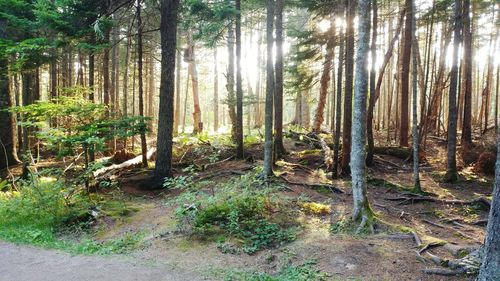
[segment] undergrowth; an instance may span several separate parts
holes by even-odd
[[[316,263],[313,261],[309,261],[297,266],[292,265],[288,265],[284,267],[276,274],[272,275],[267,273],[259,272],[231,271],[225,273],[225,280],[232,281],[306,281],[313,280],[318,281],[329,280],[327,274],[323,272],[316,268]]]
[[[7,191],[0,193],[0,239],[21,244],[30,244],[43,247],[63,250],[77,254],[108,254],[128,252],[136,248],[141,244],[142,234],[129,234],[122,237],[102,242],[98,242],[90,238],[88,230],[93,219],[90,210],[93,205],[89,197],[79,193],[71,194],[71,190],[67,188],[64,183],[56,181],[52,178],[48,178],[32,176],[31,180],[18,183],[15,189],[11,188]],[[76,234],[77,238],[73,239],[63,239],[70,234]]]
[[[251,173],[224,183],[213,184],[216,188],[211,188],[211,192],[204,190],[195,190],[187,191],[175,200],[178,205],[176,212],[179,228],[199,237],[218,237],[219,249],[225,252],[237,253],[242,252],[252,254],[262,249],[276,247],[295,239],[296,229],[293,217],[285,207],[286,202],[273,195],[276,187],[263,188],[255,178],[255,173]]]

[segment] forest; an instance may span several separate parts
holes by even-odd
[[[0,281],[51,280],[238,280],[247,281],[366,280],[500,280],[500,142],[499,117],[500,51],[500,2],[493,0],[0,0]]]

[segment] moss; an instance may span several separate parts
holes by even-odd
[[[323,204],[314,202],[306,202],[308,203],[303,203],[300,205],[303,211],[308,214],[317,215],[327,215],[331,213],[331,207],[328,205]]]
[[[367,182],[369,185],[379,187],[388,188],[393,190],[402,191],[408,191],[411,189],[402,185],[391,182],[384,179],[371,177],[368,177]]]

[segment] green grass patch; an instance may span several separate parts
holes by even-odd
[[[16,190],[11,189],[5,192],[0,192],[0,239],[19,244],[29,244],[47,248],[58,249],[77,254],[107,254],[128,252],[138,247],[142,240],[142,234],[129,234],[122,237],[102,242],[98,242],[91,239],[88,231],[92,217],[89,211],[92,204],[88,196],[77,194],[70,197],[68,188],[61,182],[57,182],[52,179],[33,177],[32,181],[19,183]],[[109,206],[118,205],[110,209],[110,214],[118,216],[131,212],[118,203],[108,203]],[[74,237],[69,240],[69,236]]]
[[[257,272],[235,271],[224,272],[222,277],[228,281],[306,281],[313,280],[317,281],[330,280],[327,274],[317,269],[315,261],[309,261],[299,265],[289,265],[282,268],[278,273],[273,275],[266,273],[261,272]]]
[[[203,190],[192,190],[181,195],[175,202],[178,206],[176,213],[178,224],[181,230],[188,231],[194,235],[206,239],[213,237],[218,237],[219,248],[224,251],[233,252],[232,248],[237,248],[246,253],[252,254],[262,249],[276,247],[295,239],[296,229],[295,216],[290,214],[284,199],[274,195],[275,187],[263,188],[256,178],[256,173],[250,173],[239,178],[230,180],[224,183],[215,184],[210,193]]]

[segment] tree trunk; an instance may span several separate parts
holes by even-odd
[[[342,26],[340,26],[339,33],[339,38],[338,36],[340,47],[339,45],[338,62],[337,80],[336,99],[335,121],[334,144],[334,153],[332,177],[337,179],[338,175],[339,150],[340,146],[341,123],[342,119],[341,104],[342,99],[343,65],[345,56],[344,49],[345,44],[344,31]],[[344,3],[340,3],[339,11],[339,15],[344,15],[345,8],[343,4]]]
[[[139,115],[144,116],[144,100],[143,77],[143,46],[142,33],[143,27],[142,23],[141,10],[142,0],[137,0],[136,7],[137,31],[137,56],[138,78],[138,87],[139,109]],[[146,133],[145,131],[141,131],[140,136],[141,142],[141,146],[142,162],[143,168],[148,166],[147,154]],[[175,62],[172,63],[174,66]]]
[[[457,95],[459,62],[458,55],[458,50],[461,40],[461,27],[462,29],[461,21],[462,11],[461,4],[461,0],[455,0],[455,12],[454,35],[452,54],[452,66],[450,74],[450,84],[448,104],[448,121],[447,144],[447,169],[445,177],[445,180],[449,182],[455,182],[458,178],[456,163],[456,146],[457,124],[457,106],[456,101]]]
[[[266,179],[272,176],[273,172],[273,109],[274,81],[273,52],[273,48],[274,10],[274,0],[266,0],[267,15],[266,24],[267,61],[266,64],[266,87],[265,110],[265,131],[264,154],[264,163],[263,174]]]
[[[193,98],[193,114],[192,112],[193,120],[193,134],[197,134],[203,132],[203,124],[201,121],[201,111],[199,101],[199,91],[198,74],[195,55],[195,46],[191,34],[188,34],[188,44],[187,55],[186,59],[189,64],[188,67],[188,71],[191,78],[191,82]]]
[[[158,123],[157,146],[157,153],[155,169],[155,180],[157,185],[160,186],[163,184],[163,179],[167,177],[172,177],[172,166],[171,162],[172,156],[172,146],[174,114],[174,102],[175,72],[177,36],[177,24],[179,0],[161,0],[161,22],[160,26],[161,44],[161,72],[160,85],[159,106]]]
[[[156,92],[155,83],[155,72],[154,55],[154,51],[153,53],[154,46],[151,46],[149,61],[149,66],[148,64],[149,69],[148,84],[149,84],[148,89],[148,111],[147,116],[151,118],[149,122],[149,129],[150,127],[149,135],[152,136],[154,131],[153,120],[155,116],[154,111],[155,113],[154,102],[154,97]]]
[[[237,130],[236,126],[237,122],[236,117],[236,110],[235,105],[236,101],[235,92],[235,80],[234,75],[235,71],[234,44],[234,30],[233,25],[230,19],[228,26],[227,44],[228,56],[228,62],[226,78],[227,78],[227,82],[226,86],[227,92],[227,103],[229,111],[229,117],[232,126],[231,131],[232,140],[236,141],[237,137]]]
[[[217,48],[215,48],[214,53],[214,98],[213,102],[214,110],[214,131],[216,134],[219,128],[219,96],[218,98],[219,92],[219,80],[218,65]]]
[[[5,110],[12,106],[13,99],[9,90],[8,75],[8,60],[0,57],[0,129],[2,133],[0,137],[0,169],[3,169],[13,164],[18,163],[14,134],[15,127],[14,122],[14,118],[12,114]],[[0,39],[6,39],[5,22],[0,20]]]
[[[354,221],[361,222],[359,229],[366,227],[372,228],[373,218],[374,216],[369,203],[367,196],[366,161],[366,150],[365,146],[366,140],[366,110],[368,91],[368,69],[367,71],[369,49],[371,17],[370,16],[370,0],[358,0],[359,17],[358,30],[358,39],[356,63],[354,102],[353,118],[358,121],[353,123],[352,130],[351,169],[352,180],[353,200],[354,205],[352,217]]]
[[[333,60],[334,53],[335,33],[335,27],[334,22],[335,20],[332,15],[330,31],[329,29],[328,35],[328,41],[326,47],[326,54],[324,60],[322,73],[320,81],[320,93],[314,121],[313,126],[313,131],[318,134],[321,130],[321,126],[324,120],[324,110],[326,105],[329,83],[330,85],[331,75],[330,77]]]
[[[469,149],[472,145],[472,36],[470,22],[470,0],[464,0],[463,5],[463,24],[462,28],[464,49],[463,58],[464,63],[463,68],[463,75],[462,86],[464,99],[462,131],[461,141],[463,152]]]
[[[354,34],[354,22],[356,7],[356,0],[347,0],[346,21],[347,22],[346,29],[346,45],[345,68],[345,84],[343,129],[342,150],[341,173],[345,175],[350,174],[349,167],[350,160],[352,116],[352,104],[354,61],[354,45],[355,41]]]
[[[500,202],[500,130],[498,134],[496,165],[495,166],[495,181],[487,227],[486,230],[486,234],[484,246],[484,254],[478,277],[476,280],[481,281],[487,281],[500,280]]]
[[[181,96],[181,54],[178,52],[176,52],[176,73],[175,77],[176,81],[175,88],[175,99],[174,116],[173,135],[176,136],[178,135],[178,128],[180,123],[181,101],[180,102]]]
[[[106,107],[107,107],[106,112],[107,117],[109,117],[111,108],[110,99],[111,92],[110,91],[110,68],[109,64],[110,60],[110,48],[105,48],[103,53],[102,64],[102,68],[103,90],[103,102]],[[105,42],[109,42],[110,40],[110,31],[108,28],[105,32],[104,38]]]
[[[276,30],[276,40],[275,38],[276,45],[275,68],[275,81],[274,104],[274,129],[275,133],[274,142],[274,151],[277,159],[286,153],[283,141],[283,66],[283,12],[284,0],[275,0]]]
[[[371,64],[369,86],[370,90],[369,105],[367,113],[367,134],[368,150],[366,160],[367,165],[370,166],[373,164],[374,137],[373,134],[373,118],[374,108],[376,101],[376,81],[375,83],[376,75],[376,47],[377,39],[378,17],[377,1],[375,0],[372,3],[372,19],[373,23],[372,26],[371,53]]]
[[[412,28],[411,33],[411,37],[413,49],[412,56],[412,90],[413,94],[412,101],[412,133],[413,141],[412,139],[413,153],[413,186],[414,190],[418,192],[422,192],[420,184],[419,171],[419,143],[418,126],[417,105],[418,89],[417,72],[418,68],[417,64],[417,54],[416,50],[418,49],[417,43],[416,28],[416,21],[414,0],[411,0],[410,7],[412,11],[408,11],[407,15],[411,17],[411,22]]]
[[[408,15],[411,10],[411,0],[406,0],[405,4],[406,10],[405,31],[404,29],[403,43],[402,48],[403,48],[401,61],[400,78],[400,91],[401,97],[400,101],[401,113],[400,125],[399,130],[400,140],[399,144],[402,146],[407,147],[409,143],[408,141],[409,121],[409,79],[411,52],[411,46],[412,42],[411,35],[411,16]]]
[[[263,37],[263,33],[259,27],[258,31],[257,50],[257,67],[255,91],[256,99],[256,103],[254,107],[255,115],[255,127],[258,128],[262,127],[262,121],[261,98],[261,85],[262,81],[261,77],[262,61],[262,51],[261,49]],[[259,26],[260,28],[260,23]]]
[[[241,50],[242,46],[241,41],[241,0],[235,0],[236,18],[236,111],[237,115],[236,126],[236,142],[237,146],[236,153],[237,158],[242,159],[244,158],[243,143],[243,91],[242,84],[241,61]]]

